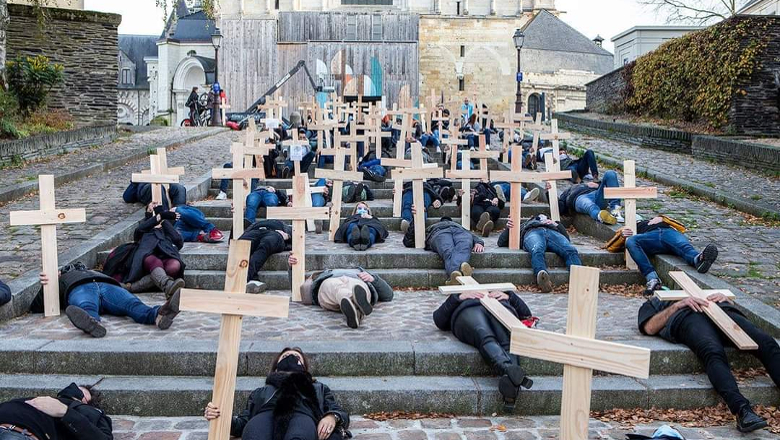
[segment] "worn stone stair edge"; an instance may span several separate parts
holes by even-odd
[[[58,253],[58,263],[62,266],[80,261],[88,267],[93,267],[97,264],[99,252],[109,250],[125,242],[132,240],[133,233],[139,221],[143,219],[145,214],[145,208],[141,208],[128,216],[120,222],[102,231],[88,240],[63,252]],[[0,322],[28,313],[31,304],[40,287],[38,276],[41,268],[36,268],[21,275],[7,283],[12,293],[12,301],[0,307]],[[206,195],[212,172],[208,172],[186,187],[188,201],[196,201],[201,199]]]
[[[82,179],[95,173],[107,171],[121,166],[130,161],[138,160],[148,156],[148,151],[151,149],[163,148],[170,149],[189,143],[202,140],[226,131],[222,128],[215,128],[202,133],[194,134],[182,139],[159,142],[155,144],[133,150],[126,155],[120,158],[109,159],[105,162],[98,163],[75,170],[71,172],[55,176],[55,188],[74,181]],[[0,192],[0,202],[9,202],[35,192],[39,189],[37,179],[36,180],[8,186]]]
[[[464,415],[480,415],[502,412],[503,403],[497,388],[497,378],[430,377],[400,376],[396,377],[317,377],[331,388],[337,400],[352,414],[402,410],[425,413],[434,412]],[[108,413],[142,416],[192,416],[201,414],[206,403],[211,399],[213,377],[158,377],[35,375],[5,375],[0,378],[0,399],[5,400],[23,395],[53,394],[61,388],[61,384],[72,382],[97,385],[104,395],[103,407]],[[591,409],[597,411],[618,408],[666,408],[689,409],[716,405],[720,400],[705,375],[677,375],[673,376],[654,376],[645,381],[617,376],[593,376]],[[562,377],[536,377],[532,389],[522,391],[514,413],[518,415],[556,415],[560,413]],[[746,380],[740,387],[744,395],[754,404],[775,404],[780,395],[771,380],[762,377]],[[239,410],[243,409],[249,393],[264,384],[264,377],[238,377],[235,408]]]
[[[194,339],[182,339],[172,346],[169,341],[112,340],[108,346],[103,341],[87,340],[8,339],[0,342],[0,371],[4,374],[56,374],[138,376],[211,376],[215,368],[217,342]],[[483,360],[474,348],[456,340],[419,342],[410,340],[388,341],[290,341],[250,340],[245,338],[241,345],[238,369],[238,376],[259,376],[265,374],[274,356],[285,346],[299,346],[306,352],[315,376],[495,376],[495,372]],[[605,338],[609,341],[647,348],[652,351],[650,371],[652,375],[687,374],[704,372],[701,363],[687,347],[652,338],[633,339]],[[521,364],[529,376],[561,376],[563,368],[560,364],[521,357]],[[753,355],[733,349],[727,349],[732,367],[736,369],[757,368],[760,364]]]

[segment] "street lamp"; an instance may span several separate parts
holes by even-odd
[[[215,82],[218,82],[218,61],[219,63],[218,53],[221,46],[223,36],[222,35],[219,28],[215,28],[214,32],[211,36],[211,41],[213,46],[215,50]]]
[[[517,79],[516,108],[515,112],[522,114],[523,101],[521,88],[522,86],[522,79],[520,76],[522,75],[521,62],[521,50],[523,46],[524,42],[525,36],[521,29],[518,28],[514,34],[513,38],[515,46],[517,50]]]

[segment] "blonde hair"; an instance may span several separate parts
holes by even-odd
[[[354,209],[353,210],[352,215],[355,215],[357,212],[357,210],[360,205],[364,205],[368,211],[368,214],[372,216],[372,212],[370,206],[364,201],[360,201],[362,202],[357,203]]]

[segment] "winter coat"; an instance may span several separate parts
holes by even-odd
[[[93,282],[110,284],[120,286],[120,283],[113,278],[97,271],[89,270],[80,270],[74,269],[62,274],[61,274],[58,281],[59,283],[60,305],[62,309],[66,308],[68,304],[68,298],[70,293],[74,288],[84,284]],[[43,288],[41,288],[38,294],[33,301],[31,305],[31,312],[36,313],[43,313],[44,309]]]
[[[543,223],[538,215],[522,223],[520,227],[520,243],[523,244],[526,233],[538,228],[546,228],[557,232],[563,235],[567,240],[571,241],[566,228],[561,223],[557,222],[552,225]],[[507,228],[500,235],[497,243],[498,247],[508,247],[509,243],[509,229]]]
[[[318,274],[312,274],[313,280],[310,296],[310,298],[304,297],[302,302],[306,305],[319,305],[318,298],[318,294],[323,282],[330,278],[346,276],[352,278],[359,278],[357,275],[362,272],[368,273],[374,277],[374,281],[370,283],[366,283],[368,286],[372,296],[372,305],[378,302],[389,302],[393,300],[394,294],[392,287],[379,276],[359,267],[354,269],[338,269],[326,270]]]
[[[595,188],[591,188],[586,184],[579,184],[577,185],[572,185],[561,194],[558,201],[559,205],[559,210],[562,215],[572,215],[576,212],[575,205],[577,198],[584,195],[598,190]]]
[[[139,245],[133,256],[129,271],[125,276],[122,282],[129,283],[137,281],[146,274],[143,264],[144,259],[148,256],[153,254],[163,259],[177,259],[181,265],[181,273],[183,273],[185,268],[185,264],[181,258],[179,251],[183,247],[184,242],[180,234],[174,227],[173,223],[167,220],[162,220],[158,223],[156,215],[147,214],[147,218],[141,221],[134,233],[134,242]],[[163,225],[160,229],[155,227],[159,224]]]
[[[63,403],[68,406],[65,416],[61,418],[58,427],[58,437],[63,439],[82,440],[113,440],[112,427],[112,421],[103,411],[94,407],[72,399],[58,398]]]
[[[455,237],[455,241],[464,240],[472,240],[471,248],[477,244],[484,245],[484,241],[480,238],[464,228],[458,223],[455,222],[445,217],[438,222],[430,226],[426,230],[426,245],[425,249],[430,250],[434,248],[433,244],[441,234],[451,233]],[[411,248],[415,247],[415,240],[414,223],[412,223],[404,236],[403,241],[404,246]]]
[[[334,242],[337,243],[347,243],[348,241],[347,232],[349,225],[354,224],[358,227],[368,226],[374,229],[377,233],[376,243],[383,243],[388,236],[388,231],[378,219],[374,217],[368,218],[364,218],[359,214],[354,214],[346,220],[343,223],[335,233]]]
[[[278,220],[260,220],[247,227],[242,235],[241,234],[240,240],[247,240],[252,242],[252,253],[256,250],[256,246],[260,243],[263,238],[271,234],[281,237],[282,236],[275,231],[283,231],[290,237],[288,241],[284,241],[287,248],[291,247],[292,233],[292,227]]]
[[[138,247],[138,243],[130,242],[119,246],[112,251],[107,258],[104,264],[102,272],[107,275],[112,277],[118,274],[125,274],[129,272],[131,263],[132,263],[134,254]]]
[[[233,417],[231,425],[231,435],[235,437],[241,437],[246,426],[253,417],[264,411],[274,411],[274,440],[281,439],[297,406],[302,400],[310,402],[308,406],[311,411],[316,425],[325,415],[332,414],[337,416],[337,432],[341,429],[348,430],[350,422],[349,415],[337,402],[330,388],[320,382],[314,381],[308,373],[292,373],[274,372],[267,377],[265,386],[255,390],[250,396],[245,410],[238,415]]]
[[[498,199],[496,191],[492,186],[487,183],[483,182],[479,182],[475,188],[476,192],[472,204],[474,206],[480,206],[486,208],[492,206],[492,199]],[[506,203],[499,198],[498,205],[498,209],[504,209]]]
[[[457,293],[449,297],[433,314],[435,324],[440,330],[449,331],[458,325],[458,316],[466,309],[472,307],[482,307],[480,300],[476,299],[469,299],[461,302]],[[501,304],[520,320],[525,320],[532,316],[531,311],[521,298],[512,292],[505,292],[509,294],[509,300],[500,301]]]

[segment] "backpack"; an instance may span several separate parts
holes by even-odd
[[[102,272],[107,275],[112,277],[117,274],[125,275],[129,272],[133,259],[134,254],[138,246],[137,243],[132,242],[130,243],[122,244],[113,250],[106,259]]]
[[[626,238],[622,234],[624,228],[619,228],[616,232],[614,236],[606,242],[602,249],[605,249],[609,252],[613,253],[617,253],[622,252],[625,248]]]

